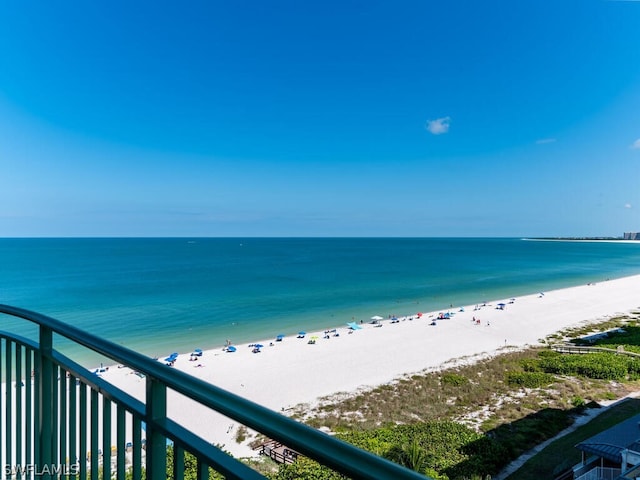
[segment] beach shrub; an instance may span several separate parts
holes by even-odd
[[[424,473],[429,467],[428,463],[429,459],[425,449],[424,450],[415,438],[410,443],[402,446],[393,446],[387,453],[387,458],[405,467],[420,473]]]
[[[560,356],[552,356],[545,358],[540,359],[540,367],[544,372],[551,373],[559,375],[573,375],[577,374],[577,370],[575,365],[571,362],[567,360],[568,357],[564,358]]]
[[[616,380],[620,381],[625,379],[628,372],[626,359],[613,354],[597,354],[592,358],[588,358],[578,364],[577,369],[578,374],[591,378],[610,380]]]
[[[345,480],[348,478],[306,457],[299,456],[295,462],[290,464],[282,464],[274,474],[267,475],[267,477],[273,480]]]
[[[525,372],[537,372],[541,371],[540,367],[540,363],[539,359],[527,358],[520,360],[520,363],[521,366]]]
[[[505,380],[510,386],[525,388],[539,388],[547,386],[553,383],[555,379],[552,374],[541,372],[507,372]]]
[[[559,353],[549,349],[539,350],[537,357],[542,358],[559,357],[563,355]]]
[[[448,385],[456,387],[462,386],[470,382],[466,377],[455,373],[446,373],[442,375],[441,380],[443,385]]]
[[[505,449],[492,439],[464,425],[449,421],[433,421],[406,425],[402,425],[361,432],[354,432],[340,436],[343,440],[365,449],[371,445],[371,438],[376,438],[375,445],[384,450],[383,457],[412,468],[417,467],[421,473],[436,471],[440,475],[452,479],[478,474],[485,475],[495,473],[505,461]]]
[[[636,380],[640,378],[640,359],[633,357],[627,357],[627,367],[628,375],[630,380]]]
[[[576,408],[581,410],[585,408],[586,406],[586,402],[583,397],[578,396],[576,396],[572,398],[571,402],[572,406]]]
[[[540,364],[541,369],[546,372],[561,375],[584,376],[588,378],[597,379],[623,381],[628,375],[631,367],[633,375],[640,371],[640,366],[630,362],[634,359],[613,353],[589,353],[591,354],[573,355],[566,355],[548,356],[541,359]]]

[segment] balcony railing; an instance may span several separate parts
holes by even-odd
[[[197,462],[197,479],[208,479],[212,472],[218,472],[228,479],[252,480],[265,477],[167,416],[167,391],[174,391],[189,397],[204,407],[222,414],[334,470],[354,479],[426,479],[422,475],[348,444],[194,377],[166,366],[145,356],[42,314],[0,304],[0,313],[31,322],[37,326],[37,339],[26,338],[0,330],[0,376],[4,384],[0,399],[0,463],[3,469],[2,478],[41,478],[103,479],[166,480],[168,460],[172,466],[172,478],[181,479],[185,476],[185,453],[193,454]],[[144,402],[119,389],[56,350],[53,344],[58,335],[133,370],[145,378],[146,394]]]
[[[621,469],[617,468],[596,467],[584,474],[576,478],[575,480],[616,480],[621,474]]]

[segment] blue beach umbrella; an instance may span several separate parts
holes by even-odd
[[[255,344],[254,347],[257,348],[262,348],[265,346],[261,344]]]
[[[279,334],[276,336],[276,340],[278,341],[281,341],[285,336],[284,334]]]
[[[236,351],[236,347],[234,346],[229,346],[228,348],[227,346],[227,351],[230,352],[234,352]]]

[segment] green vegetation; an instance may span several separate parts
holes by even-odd
[[[497,473],[532,446],[551,438],[572,424],[577,416],[598,401],[619,398],[637,388],[640,375],[640,359],[612,352],[576,355],[560,354],[543,346],[525,351],[506,353],[493,358],[441,371],[412,376],[352,397],[333,401],[330,397],[314,412],[298,411],[298,418],[315,427],[329,427],[339,438],[437,479],[481,479]],[[611,319],[598,326],[554,335],[554,343],[572,336],[591,336],[590,345],[602,345],[615,350],[620,346],[627,351],[640,351],[640,330],[634,317]],[[280,467],[273,479],[302,478],[325,479],[344,478],[306,459],[295,464]],[[563,455],[580,455],[572,446]],[[551,338],[540,342],[549,346]],[[611,331],[604,336],[601,331]]]
[[[495,469],[494,462],[504,456],[501,446],[486,436],[456,422],[443,421],[388,427],[365,432],[353,432],[338,436],[344,440],[357,446],[371,451],[416,471],[438,479],[459,478],[466,478],[480,471],[491,471]],[[278,480],[306,478],[329,480],[345,478],[305,458],[304,461],[281,467],[277,474],[271,478]]]
[[[507,384],[513,387],[520,387],[534,389],[551,385],[555,381],[555,377],[549,373],[539,372],[520,372],[512,371],[506,373],[506,380]]]
[[[545,372],[560,375],[583,376],[588,378],[597,379],[621,381],[628,379],[636,379],[640,370],[640,358],[628,357],[624,355],[617,355],[614,353],[589,353],[591,354],[573,355],[568,355],[558,354],[545,356],[540,362],[539,368]]]
[[[198,478],[198,462],[195,456],[188,452],[184,452],[184,480],[196,480]],[[167,478],[174,478],[174,473],[175,451],[173,446],[169,446],[167,449]],[[209,480],[221,480],[225,478],[220,474],[215,472],[210,468],[208,468],[208,475],[203,476]]]

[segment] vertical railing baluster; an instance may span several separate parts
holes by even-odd
[[[199,458],[197,460],[197,480],[208,480],[209,476],[209,466],[205,463]]]
[[[132,421],[132,436],[133,434],[132,443],[132,468],[133,480],[141,480],[142,476],[142,455],[141,457],[142,443],[141,434],[142,430],[141,419],[134,415]]]
[[[41,368],[41,354],[39,349],[34,352],[34,375],[33,379],[34,383],[34,423],[33,427],[34,443],[34,455],[33,460],[35,465],[39,464],[40,458],[41,443],[39,437],[41,425],[41,410],[40,406],[41,400],[41,380],[42,375]]]
[[[0,383],[5,382],[4,354],[6,345],[9,341],[8,339],[0,338]],[[2,413],[4,412],[3,407],[3,397],[4,396],[0,395],[0,432],[3,427],[6,430],[8,430],[7,423],[11,419]],[[5,453],[2,447],[4,440],[0,434],[0,461],[3,465],[8,463],[5,459]]]
[[[98,480],[99,476],[99,436],[98,405],[98,392],[91,387],[90,395],[91,393],[91,415],[90,424],[91,422],[90,431],[91,447],[90,462],[90,476],[91,480]]]
[[[69,398],[68,402],[69,410],[69,425],[68,436],[69,454],[70,478],[75,480],[76,476],[76,467],[78,463],[77,450],[77,417],[78,413],[77,404],[77,387],[78,379],[72,375],[69,378]]]
[[[60,367],[59,393],[60,391],[59,412],[60,410],[59,419],[59,465],[66,467],[69,464],[67,456],[67,430],[68,426],[67,403],[67,371]],[[66,472],[63,476],[67,477]]]
[[[183,448],[175,444],[174,443],[173,450],[173,454],[174,470],[173,472],[175,480],[183,479],[184,477],[185,453]]]
[[[147,376],[146,379],[146,413],[147,417],[146,430],[146,463],[147,467],[146,476],[147,480],[162,480],[166,479],[166,440],[162,433],[155,428],[155,422],[166,419],[166,384]]]
[[[25,465],[30,465],[33,461],[33,438],[34,438],[32,433],[34,425],[32,416],[34,415],[33,396],[33,388],[34,376],[32,360],[34,353],[32,349],[27,347],[25,357],[25,385],[25,419],[24,423],[25,427],[25,444],[26,448],[25,455]]]
[[[22,443],[23,441],[22,422],[23,410],[22,412],[24,383],[22,377],[23,376],[22,369],[23,358],[22,353],[22,346],[16,343],[15,348],[15,375],[16,379],[15,388],[15,401],[16,405],[15,410],[15,461],[16,465],[26,465],[23,461],[23,456]],[[21,472],[18,472],[16,479],[22,478]]]
[[[52,453],[51,466],[60,464],[59,459],[59,445],[58,447],[59,440],[59,398],[60,392],[59,383],[60,371],[59,366],[54,364],[53,366],[52,389],[52,432],[51,447]]]
[[[5,464],[11,465],[15,465],[12,460],[12,429],[13,410],[12,397],[12,390],[11,386],[12,382],[12,358],[13,342],[7,340],[5,346],[5,376],[4,380],[5,386],[5,409],[5,416],[6,420],[5,427]]]
[[[103,437],[102,441],[103,461],[103,479],[111,479],[111,404],[110,400],[103,396],[102,419],[102,427]]]
[[[126,444],[126,424],[125,420],[126,411],[118,402],[116,412],[116,430],[117,434],[116,447],[116,467],[117,465],[116,472],[117,480],[125,480],[126,472],[125,464]]]
[[[43,480],[48,480],[52,477],[48,472],[53,462],[52,450],[54,433],[53,429],[54,413],[52,406],[53,404],[53,366],[52,358],[53,346],[53,337],[51,328],[40,325],[39,376],[39,391],[38,408],[39,412],[38,439],[40,446],[38,450],[38,456],[36,459],[36,468],[44,473],[42,476]]]
[[[78,410],[80,427],[79,436],[80,446],[79,444],[80,479],[87,479],[87,439],[88,417],[87,392],[87,386],[81,381],[79,388],[79,395],[80,405]]]

